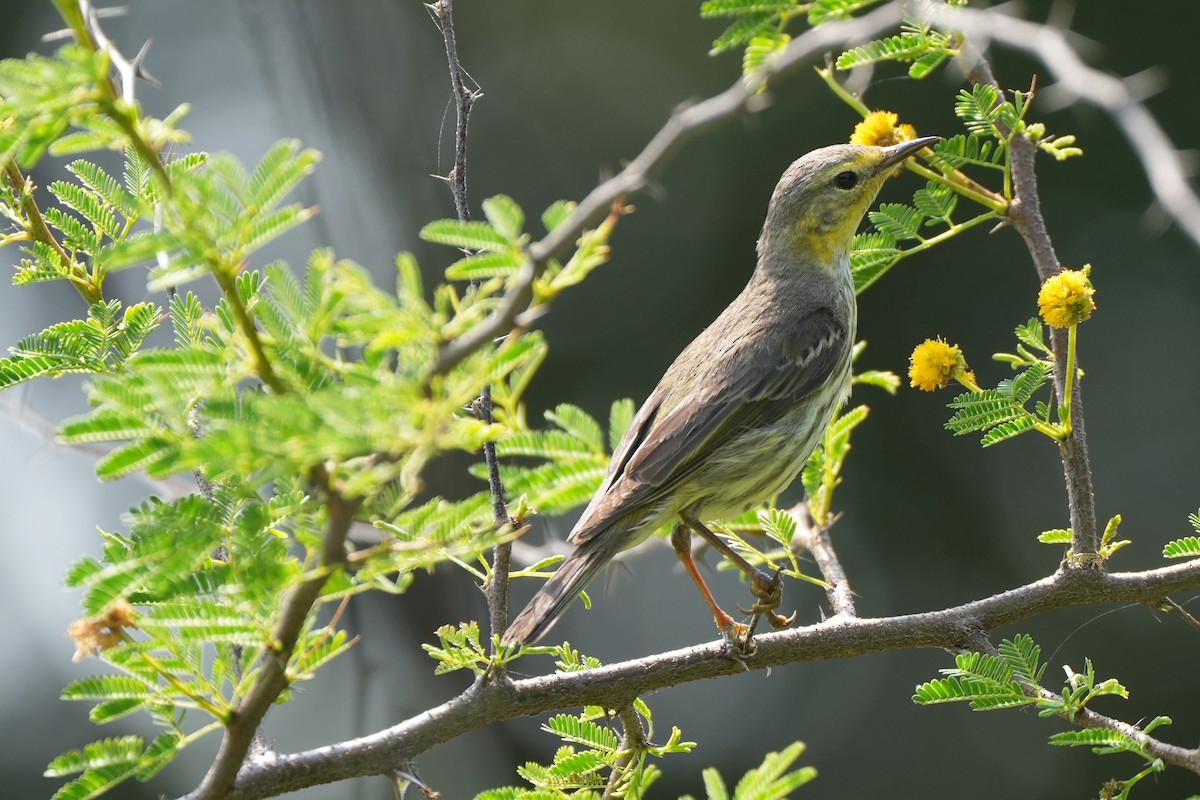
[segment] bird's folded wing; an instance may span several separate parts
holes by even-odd
[[[850,344],[846,329],[828,309],[820,308],[791,321],[775,335],[763,337],[729,354],[738,363],[714,365],[711,380],[698,381],[701,387],[668,411],[661,411],[661,392],[657,388],[639,411],[616,450],[605,481],[573,532],[571,542],[583,543],[639,503],[651,502],[672,490],[703,463],[703,458],[740,431],[771,424],[823,383],[845,360]]]

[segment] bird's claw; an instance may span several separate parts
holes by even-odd
[[[791,626],[797,618],[796,611],[787,617],[774,612],[782,602],[782,570],[776,570],[773,576],[769,577],[761,571],[752,577],[751,590],[757,601],[750,609],[743,609],[739,604],[738,609],[741,613],[754,616],[750,626],[750,632],[753,632],[759,618],[764,616],[773,629],[782,630]]]
[[[738,662],[747,670],[746,662],[757,648],[752,639],[753,627],[747,624],[734,622],[731,618],[727,626],[721,628],[721,633],[724,644],[724,653],[725,657]]]

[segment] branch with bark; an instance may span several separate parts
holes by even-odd
[[[1200,588],[1200,560],[1144,572],[1102,574],[1085,571],[1067,571],[988,598],[937,611],[883,618],[837,617],[818,624],[756,636],[757,651],[745,664],[725,658],[722,642],[714,642],[593,669],[506,682],[478,682],[452,700],[378,733],[291,755],[267,754],[246,766],[233,785],[227,800],[254,800],[325,783],[381,773],[395,763],[411,759],[446,741],[498,721],[585,705],[619,709],[645,693],[690,682],[798,663],[917,648],[968,649],[981,634],[1049,612],[1077,605],[1139,603],[1157,606],[1171,594]],[[1200,753],[1147,738],[1147,748],[1170,764],[1200,773]],[[1088,721],[1107,728],[1107,718],[1089,713]]]

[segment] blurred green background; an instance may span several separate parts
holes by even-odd
[[[312,247],[329,246],[390,282],[395,252],[411,248],[433,281],[453,254],[415,239],[424,221],[453,214],[449,193],[431,174],[449,170],[453,117],[440,35],[418,1],[129,0],[130,15],[107,21],[106,29],[127,54],[154,37],[147,65],[163,87],[140,86],[139,98],[158,117],[186,100],[195,149],[230,151],[251,164],[279,137],[297,137],[326,155],[301,197],[322,214],[271,252],[299,268]],[[1032,111],[1054,133],[1078,133],[1086,158],[1039,162],[1044,214],[1064,264],[1092,263],[1099,310],[1080,335],[1083,387],[1099,517],[1122,513],[1132,544],[1112,564],[1122,570],[1158,566],[1163,542],[1189,533],[1185,517],[1200,505],[1197,343],[1200,339],[1198,251],[1156,210],[1133,151],[1106,117],[1087,104],[1061,97]],[[700,745],[690,756],[669,759],[655,797],[703,794],[699,771],[714,764],[730,779],[797,738],[821,776],[797,797],[1089,798],[1107,777],[1129,777],[1141,767],[1134,758],[1049,748],[1045,737],[1065,727],[1025,711],[974,715],[962,706],[916,708],[911,689],[951,662],[945,652],[921,651],[800,665],[672,689],[649,697],[660,741],[675,724]],[[528,400],[531,421],[558,402],[571,401],[603,417],[616,397],[644,398],[675,354],[736,294],[748,276],[767,199],[782,169],[805,151],[847,138],[856,119],[805,70],[774,87],[769,110],[691,141],[617,229],[611,263],[557,304],[543,323],[552,349]],[[458,1],[456,11],[461,62],[485,91],[471,118],[469,175],[472,204],[500,191],[515,197],[531,218],[556,198],[578,198],[636,154],[679,102],[718,93],[738,77],[739,58],[705,55],[722,24],[698,19],[699,0],[531,3]],[[905,389],[894,398],[863,391],[873,414],[857,434],[837,503],[845,512],[834,537],[865,616],[943,608],[1026,583],[1054,571],[1062,552],[1036,542],[1037,532],[1068,525],[1058,454],[1042,437],[1029,436],[988,450],[943,431],[949,393],[931,397]],[[87,460],[63,452],[0,415],[0,601],[10,614],[10,644],[0,651],[0,785],[6,798],[49,796],[58,785],[40,774],[52,756],[98,737],[145,729],[133,718],[96,731],[84,707],[55,699],[63,684],[96,668],[70,662],[71,645],[62,633],[77,614],[76,598],[60,590],[63,569],[78,553],[99,551],[95,525],[112,530],[147,489],[135,479],[97,486]],[[268,739],[281,751],[315,747],[391,725],[461,691],[463,676],[432,677],[433,663],[416,647],[442,622],[485,617],[482,597],[464,574],[448,570],[419,580],[403,598],[366,597],[354,603],[349,623],[364,641],[268,718]],[[913,345],[936,334],[961,344],[983,383],[1006,376],[989,354],[1012,348],[1011,329],[1035,313],[1036,275],[1015,233],[978,231],[905,263],[860,299],[860,337],[871,343],[859,365],[903,372]],[[1161,738],[1190,747],[1200,738],[1199,636],[1176,619],[1141,606],[1057,611],[997,635],[1030,632],[1043,647],[1049,685],[1088,654],[1101,675],[1121,678],[1132,697],[1098,703],[1097,710],[1131,722],[1171,713]],[[1122,76],[1153,69],[1139,84],[1160,90],[1147,102],[1179,149],[1196,145],[1195,56],[1177,42],[1195,19],[1196,5],[1178,0],[1131,11],[1128,2],[1028,4],[1031,17],[1068,22],[1089,61]],[[714,639],[711,620],[665,546],[630,561],[589,613],[576,606],[554,634],[608,662]],[[518,781],[513,764],[549,758],[557,744],[529,719],[474,732],[419,759],[422,776],[447,799]],[[949,70],[917,84],[885,67],[866,101],[897,111],[923,134],[960,131],[951,109],[959,78]],[[80,301],[67,286],[0,287],[0,345],[80,312]],[[0,54],[50,50],[38,37],[57,25],[48,2],[0,1]],[[147,787],[125,784],[114,798],[171,796],[193,789],[218,742],[213,737]],[[22,402],[54,419],[83,410],[80,382],[64,379],[19,390]],[[1135,788],[1135,798],[1179,798],[1200,792],[1196,776],[1172,770]],[[1022,56],[999,51],[993,59],[1003,85],[1023,89],[1043,67]],[[301,793],[310,798],[390,798],[383,780],[367,779]],[[824,597],[817,588],[794,583],[784,597],[805,623],[819,620]],[[447,495],[475,489],[458,460],[440,466],[430,478]],[[117,275],[115,287],[129,303],[147,297],[142,274]],[[564,537],[572,520],[538,518],[533,536]],[[903,200],[920,184],[909,174],[885,188],[883,200]],[[729,605],[746,594],[724,571],[716,592]],[[47,159],[34,174],[40,186],[60,176],[61,164]]]

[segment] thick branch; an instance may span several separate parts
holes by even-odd
[[[981,633],[1067,606],[1104,603],[1158,603],[1170,594],[1200,588],[1200,559],[1141,573],[1102,574],[1076,570],[1059,572],[1053,576],[982,600],[939,611],[872,619],[838,617],[819,624],[760,635],[755,639],[758,649],[744,664],[725,658],[723,643],[714,642],[590,670],[557,674],[511,682],[480,682],[450,701],[376,734],[301,753],[267,755],[247,765],[227,796],[229,800],[251,800],[363,775],[381,774],[394,765],[477,728],[506,719],[587,705],[621,708],[643,693],[684,683],[789,664],[914,648],[963,649]],[[1200,773],[1200,753],[1165,745],[1161,757],[1168,763]]]

